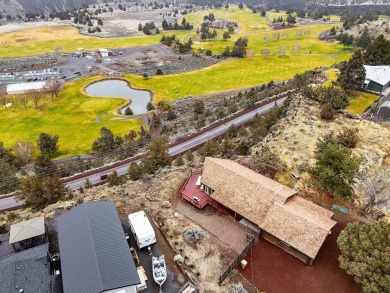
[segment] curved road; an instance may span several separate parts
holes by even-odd
[[[187,140],[172,146],[168,146],[168,151],[172,156],[184,153],[188,150],[200,146],[209,140],[220,136],[227,132],[228,128],[233,124],[236,126],[240,126],[246,123],[256,115],[256,114],[263,115],[275,106],[275,101],[272,100],[264,105],[244,114],[240,115],[225,123],[216,127],[199,134]],[[68,181],[65,186],[74,190],[84,187],[85,180],[88,178],[92,184],[96,184],[101,183],[100,175],[103,171],[97,171],[96,173],[83,176],[83,177]],[[7,209],[16,209],[22,205],[24,201],[15,202],[15,197],[9,197],[7,198],[0,199],[0,211]],[[130,163],[124,163],[124,164],[111,169],[105,170],[104,173],[107,173],[116,170],[119,175],[123,175],[127,173]],[[287,95],[278,99],[276,103],[278,106],[282,105],[287,96]],[[140,159],[138,159],[134,162],[140,163]]]

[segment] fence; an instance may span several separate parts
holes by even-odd
[[[247,235],[247,239],[249,242],[243,250],[228,266],[222,273],[219,277],[218,282],[219,285],[223,284],[222,283],[227,277],[230,273],[230,272],[234,270],[234,269],[244,258],[249,250],[253,247],[255,242],[255,236],[249,233]]]

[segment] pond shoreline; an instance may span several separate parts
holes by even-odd
[[[125,104],[119,108],[116,109],[117,114],[122,115],[126,115],[121,112],[130,106],[130,110],[131,109],[131,105],[135,102],[132,98],[128,97],[117,97],[114,95],[110,96],[104,95],[94,95],[90,93],[87,92],[87,88],[97,83],[99,83],[107,81],[122,81],[126,83],[130,90],[144,92],[148,92],[150,98],[148,102],[153,103],[154,95],[154,94],[151,90],[138,88],[132,86],[131,81],[123,77],[102,77],[101,79],[93,81],[84,86],[82,89],[83,94],[84,94],[90,97],[112,98],[116,98],[123,99],[127,100],[126,104]],[[146,108],[147,103],[145,106],[145,111],[141,113],[134,113],[134,115],[139,115],[145,114],[149,112]],[[134,112],[134,109],[131,110]]]

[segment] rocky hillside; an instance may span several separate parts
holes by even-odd
[[[345,31],[345,32],[354,36],[355,37],[360,37],[360,36],[364,29],[364,27],[367,27],[370,34],[372,38],[378,37],[380,35],[384,35],[386,39],[390,40],[390,16],[389,18],[381,20],[375,21],[370,21],[366,23],[357,25],[352,27],[351,29]]]
[[[81,7],[85,5],[95,4],[98,1],[94,0],[17,0],[18,3],[24,8],[27,13],[37,13],[53,11],[53,10],[58,11],[68,10],[74,8]],[[17,1],[15,0],[4,0],[7,1]]]
[[[287,166],[287,174],[276,179],[292,187],[296,187],[305,192],[313,193],[308,187],[308,177],[306,171],[308,166],[313,166],[315,162],[315,151],[318,138],[322,137],[331,131],[337,134],[345,127],[355,128],[359,137],[359,141],[357,147],[353,149],[353,153],[363,159],[358,179],[354,187],[355,196],[353,200],[355,207],[362,211],[366,208],[370,200],[366,191],[367,186],[380,186],[377,182],[383,174],[387,174],[390,170],[390,150],[388,143],[390,136],[390,131],[388,123],[377,123],[362,119],[356,116],[347,114],[337,114],[333,121],[325,121],[320,118],[320,106],[316,101],[308,100],[296,95],[292,100],[285,118],[281,119],[279,123],[271,128],[269,133],[257,148],[266,145],[276,152]],[[390,215],[390,207],[389,188],[385,186],[376,194],[377,198],[373,206],[374,214]],[[296,181],[290,178],[290,172],[299,172],[304,180]],[[322,197],[316,200],[323,203],[326,198]],[[256,146],[252,152],[256,152]]]
[[[25,15],[25,11],[23,7],[16,1],[18,0],[4,0],[0,1],[0,18],[10,18],[8,17],[17,18],[22,17]]]

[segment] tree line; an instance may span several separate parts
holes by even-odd
[[[22,105],[25,110],[30,102],[34,102],[33,103],[36,109],[38,109],[42,100],[46,103],[46,97],[49,95],[52,101],[57,97],[59,93],[63,88],[64,84],[63,80],[57,79],[49,80],[46,81],[42,89],[38,90],[29,90],[23,93],[14,95],[12,94],[8,94],[4,93],[0,94],[0,102],[6,110],[11,107],[16,109],[18,105]]]

